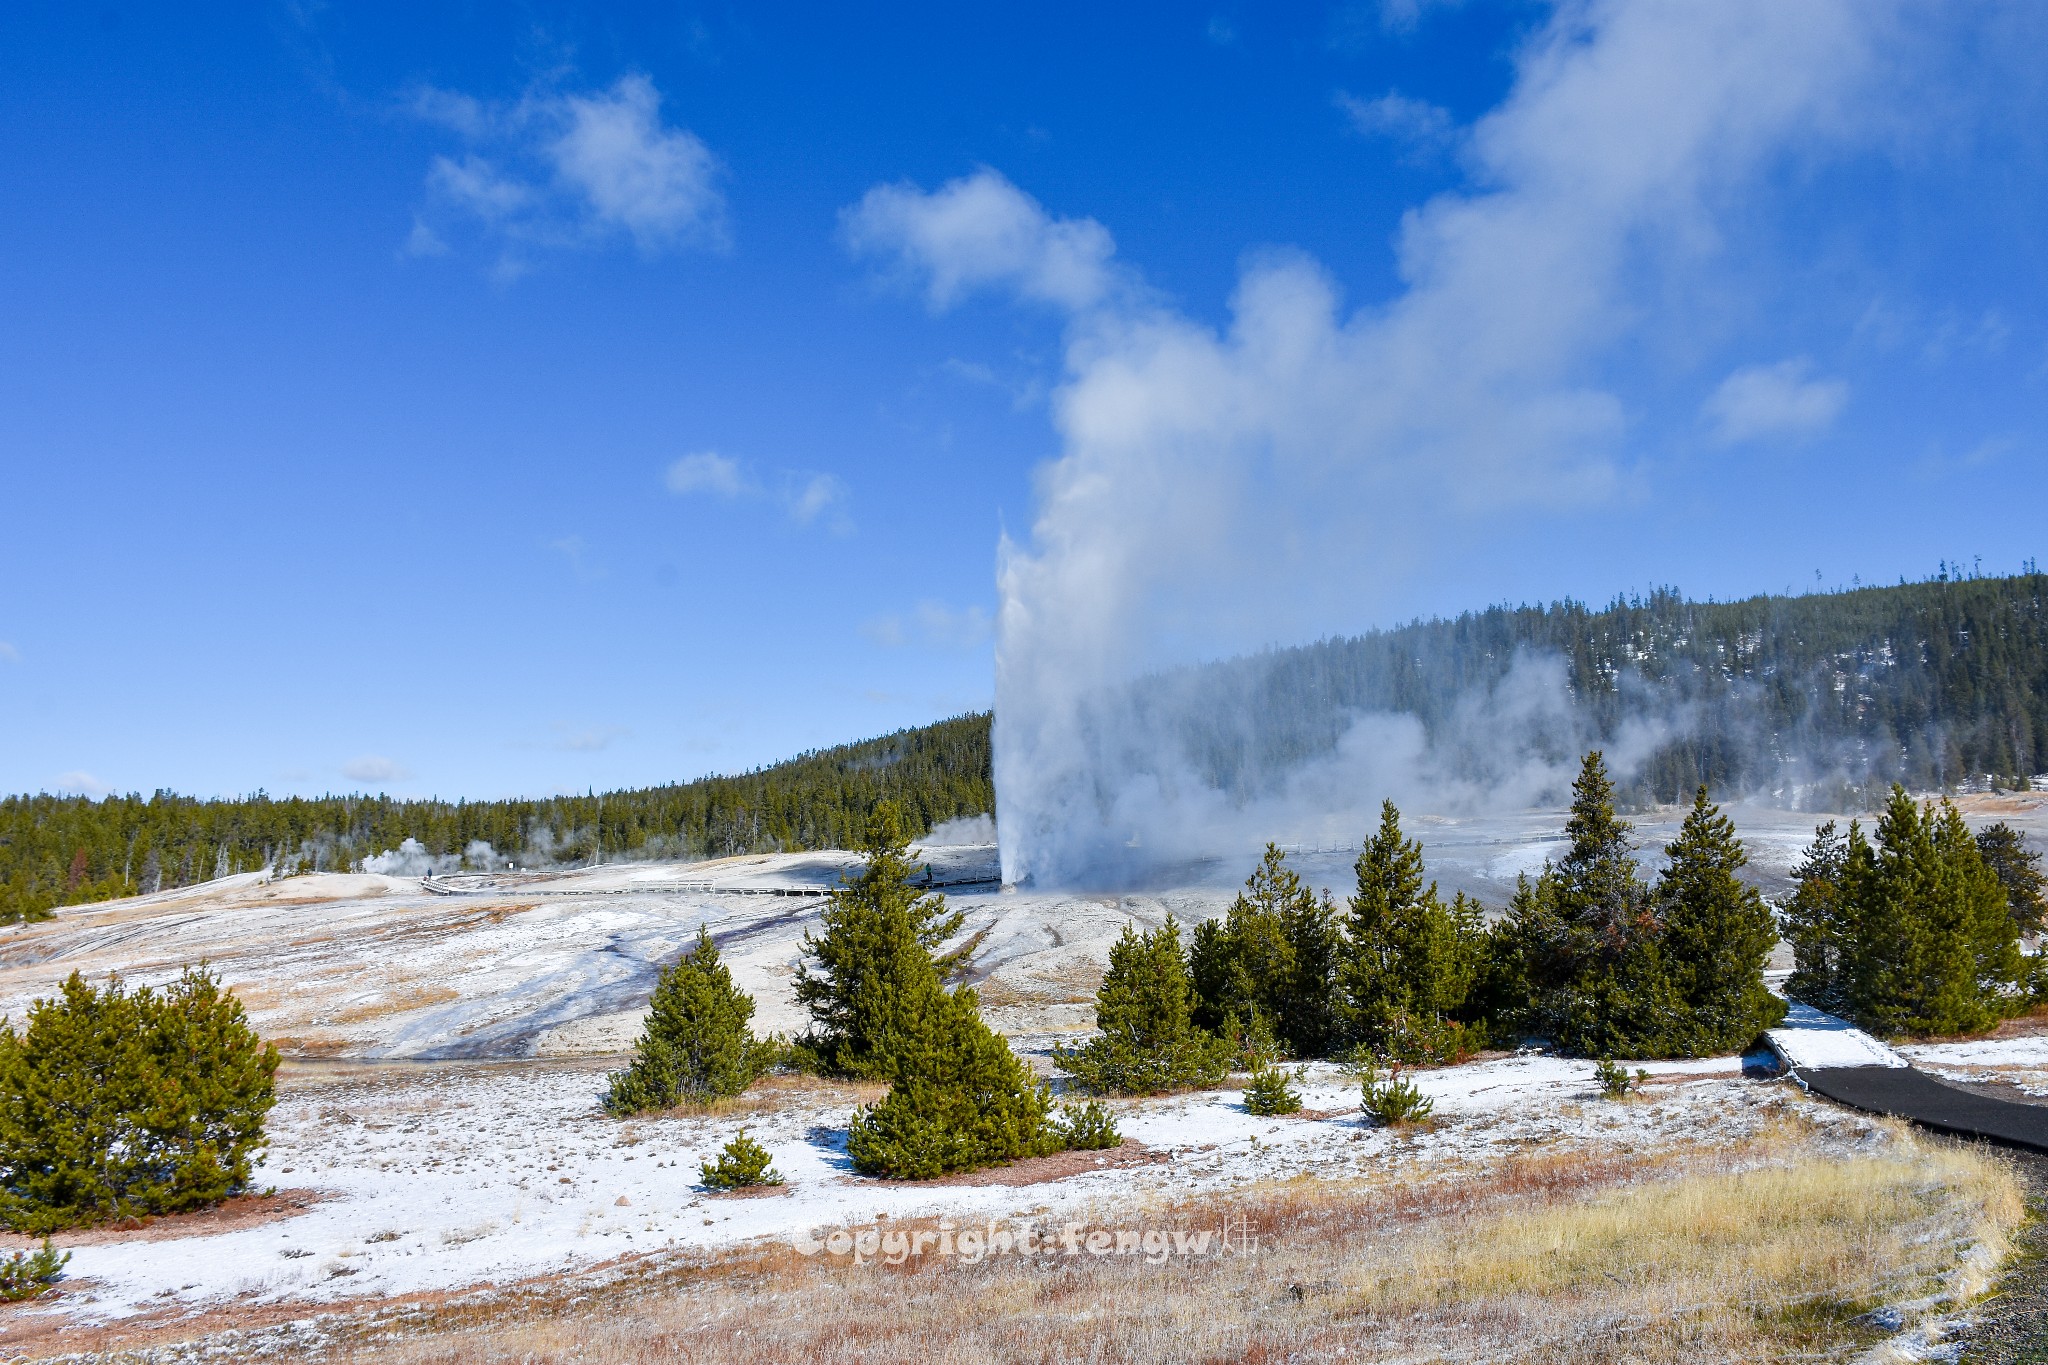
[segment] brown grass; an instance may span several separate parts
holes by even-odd
[[[345,1025],[407,1012],[458,999],[461,992],[444,985],[434,986],[413,986],[384,993],[378,999],[345,1008],[326,1017],[333,1025]]]
[[[1881,1304],[1952,1301],[1979,1293],[2023,1213],[2019,1185],[2003,1160],[1892,1130],[1878,1149],[1847,1157],[1826,1151],[1802,1125],[1789,1121],[1751,1140],[1643,1154],[1529,1152],[1421,1180],[1413,1169],[1346,1184],[1307,1179],[1175,1203],[1091,1211],[1094,1225],[1197,1229],[1234,1221],[1257,1234],[1258,1252],[1150,1262],[1139,1256],[994,1257],[974,1266],[926,1255],[893,1267],[759,1243],[714,1257],[634,1263],[601,1284],[560,1280],[323,1320],[335,1359],[378,1365],[678,1361],[1254,1361],[1346,1359],[1689,1362],[1837,1356],[1878,1338],[1856,1315]],[[931,1231],[932,1220],[866,1226]]]

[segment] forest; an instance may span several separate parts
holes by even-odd
[[[412,838],[431,856],[493,855],[522,863],[575,863],[613,855],[695,858],[758,850],[859,846],[869,813],[882,799],[896,801],[920,834],[941,821],[993,811],[988,715],[977,713],[801,756],[754,771],[657,787],[542,799],[487,801],[404,800],[368,795],[202,800],[166,792],[101,799],[37,795],[0,798],[0,923],[40,918],[57,906],[150,892],[271,865],[285,871],[347,870]]]
[[[1615,600],[1603,609],[1569,600],[1538,606],[1504,606],[1246,657],[1141,680],[1127,704],[1175,716],[1183,759],[1220,788],[1248,799],[1277,774],[1331,749],[1360,710],[1418,715],[1434,740],[1457,727],[1461,704],[1506,678],[1518,657],[1538,656],[1561,664],[1578,728],[1558,738],[1559,756],[1610,743],[1632,719],[1662,717],[1673,736],[1621,785],[1629,803],[1683,801],[1703,782],[1718,792],[1759,794],[1802,809],[1872,809],[1895,781],[1915,790],[1946,790],[1970,781],[2023,786],[2048,766],[2048,580],[2031,563],[2020,576],[1982,577],[1946,566],[1928,581],[1791,596],[1763,595],[1732,602],[1691,601],[1672,588]]]
[[[1560,660],[1590,748],[1649,707],[1685,715],[1686,725],[1618,793],[1631,802],[1685,800],[1701,782],[1720,792],[1798,789],[1798,804],[1834,810],[1874,807],[1892,782],[1934,791],[1975,780],[2024,785],[2048,766],[2048,578],[2031,565],[2019,576],[1981,576],[1948,568],[1926,581],[1812,594],[1698,602],[1665,588],[1595,609],[1577,601],[1499,607],[1197,667],[1133,684],[1133,700],[1170,696],[1187,754],[1222,787],[1244,792],[1256,777],[1330,749],[1358,710],[1410,711],[1434,731],[1453,725],[1460,698],[1504,678],[1518,655],[1537,652]],[[682,857],[858,845],[876,801],[897,801],[918,833],[946,819],[994,812],[990,719],[984,712],[820,751],[743,774],[585,796],[491,801],[402,800],[380,795],[198,799],[167,792],[94,799],[34,794],[0,799],[0,923],[38,917],[57,906],[161,889],[255,868],[345,870],[413,838],[433,857],[463,857],[474,849],[525,863],[573,863],[611,855]]]

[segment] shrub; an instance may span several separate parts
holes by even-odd
[[[1123,1141],[1113,1117],[1105,1107],[1093,1100],[1081,1106],[1066,1105],[1058,1125],[1067,1150],[1101,1150],[1117,1147]]]
[[[908,1017],[922,1020],[901,1047],[895,1084],[883,1101],[857,1112],[848,1136],[848,1153],[856,1169],[865,1174],[901,1179],[926,1179],[1062,1150],[1066,1135],[1048,1117],[1049,1095],[1004,1041],[980,1019],[974,991],[963,989],[950,995],[938,986],[934,971],[921,1002]]]
[[[189,969],[169,988],[128,990],[117,976],[96,990],[74,971],[57,998],[35,1001],[23,1033],[0,1023],[0,1222],[21,1231],[46,1232],[107,1219],[184,1211],[210,1205],[247,1187],[254,1157],[265,1144],[262,1122],[272,1106],[278,1054],[250,1029],[241,1006],[205,969]]]
[[[744,1128],[722,1148],[717,1162],[700,1162],[701,1181],[707,1187],[714,1190],[780,1186],[784,1178],[773,1169],[771,1155],[764,1148],[747,1136]]]
[[[1386,1078],[1382,1080],[1378,1067],[1374,1065],[1365,1067],[1361,1081],[1361,1110],[1365,1116],[1381,1126],[1392,1126],[1424,1120],[1433,1112],[1433,1101],[1423,1096],[1417,1087],[1402,1075],[1399,1065],[1392,1067]]]
[[[1276,1066],[1266,1065],[1253,1072],[1244,1094],[1244,1105],[1247,1112],[1257,1116],[1272,1116],[1296,1113],[1301,1110],[1301,1099],[1292,1082],[1299,1076],[1291,1077],[1285,1070]]]
[[[1193,1024],[1194,997],[1176,923],[1170,916],[1161,928],[1140,935],[1128,924],[1111,950],[1108,968],[1097,996],[1096,1017],[1100,1035],[1078,1048],[1054,1047],[1053,1063],[1087,1093],[1145,1095],[1217,1084],[1227,1068],[1226,1045]]]
[[[777,1046],[754,1039],[747,1028],[755,1007],[752,998],[736,988],[706,930],[701,924],[696,946],[661,974],[641,1036],[635,1044],[636,1059],[628,1069],[612,1075],[604,1105],[615,1116],[669,1108],[686,1101],[698,1103],[739,1094],[776,1059]]]
[[[0,1301],[17,1302],[35,1298],[44,1292],[62,1276],[62,1268],[71,1258],[71,1252],[56,1253],[46,1236],[40,1248],[32,1253],[17,1251],[4,1261],[0,1261]]]
[[[1601,1058],[1596,1065],[1594,1075],[1604,1097],[1613,1100],[1624,1099],[1648,1079],[1649,1074],[1646,1069],[1638,1069],[1631,1075],[1627,1068],[1608,1058]]]

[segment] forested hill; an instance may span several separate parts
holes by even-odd
[[[41,795],[0,799],[0,922],[39,917],[55,906],[157,890],[271,865],[319,870],[347,869],[415,839],[423,857],[484,856],[480,844],[521,864],[585,861],[601,853],[699,858],[753,850],[846,847],[858,842],[873,804],[886,797],[904,805],[919,831],[949,819],[993,812],[989,716],[977,713],[801,756],[757,771],[653,788],[537,800],[455,802],[359,796],[201,800],[164,793],[97,800]]]
[[[1720,791],[1767,791],[1831,809],[1863,800],[1895,779],[1922,790],[1989,778],[2019,782],[2048,770],[2048,574],[1940,577],[1924,582],[1810,595],[1695,603],[1668,589],[1594,609],[1578,602],[1489,609],[1215,664],[1137,683],[1129,700],[1164,723],[1185,760],[1226,790],[1246,796],[1302,760],[1329,752],[1360,710],[1413,712],[1435,736],[1458,729],[1461,705],[1508,677],[1518,657],[1549,657],[1563,673],[1577,724],[1558,744],[1603,743],[1648,714],[1665,718],[1673,738],[1636,773],[1634,795],[1671,801],[1704,780]],[[35,916],[55,906],[189,883],[262,866],[348,868],[417,840],[422,857],[459,858],[479,844],[523,864],[586,861],[596,854],[681,857],[851,845],[878,798],[902,801],[919,826],[994,811],[989,716],[973,715],[810,754],[747,774],[595,796],[480,802],[402,801],[383,797],[199,800],[171,795],[90,799],[40,796],[0,799],[0,921]]]
[[[1637,773],[1633,796],[1663,801],[1684,798],[1701,781],[1720,791],[1775,794],[1789,803],[1831,809],[1866,801],[1895,779],[1920,790],[1988,779],[2019,782],[2048,769],[2048,576],[2030,571],[2012,578],[1943,574],[1929,581],[1798,596],[1761,596],[1735,602],[1690,602],[1673,589],[1615,601],[1602,610],[1574,602],[1490,609],[1211,665],[1151,683],[1178,713],[1182,758],[1222,788],[1244,796],[1304,759],[1330,751],[1358,711],[1412,712],[1436,738],[1460,729],[1460,708],[1506,678],[1517,657],[1546,659],[1564,672],[1578,742],[1610,742],[1631,721],[1654,717],[1673,738]]]

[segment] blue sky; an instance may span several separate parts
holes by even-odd
[[[1479,605],[1675,584],[1698,596],[1925,576],[1944,557],[2010,570],[2041,551],[2048,346],[2044,23],[2031,8],[1811,4],[1754,91],[1711,76],[1758,68],[1740,25],[1635,18],[1607,6],[1409,4],[1379,6],[764,7],[14,6],[0,16],[0,518],[10,582],[0,606],[0,789],[511,794],[686,779],[991,704],[996,626],[1043,670],[1106,648],[1085,629],[1048,640],[1044,617],[1102,611],[1131,668]],[[1341,362],[1231,377],[1274,397],[1276,415],[1216,414],[1155,360],[1161,335],[1251,356],[1249,299],[1321,290]],[[1113,514],[1075,512],[1060,490],[1108,460]],[[1161,434],[1168,409],[1250,435]],[[1614,188],[1615,213],[1588,226],[1571,212]],[[1687,124],[1694,87],[1723,101]],[[1289,442],[1331,452],[1305,472]]]

